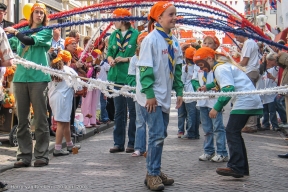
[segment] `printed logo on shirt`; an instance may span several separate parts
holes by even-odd
[[[162,55],[168,54],[168,49],[164,49],[163,51],[162,49]],[[174,48],[174,50],[173,48],[174,52],[175,54],[178,50]]]
[[[147,68],[148,67],[140,67],[140,71],[143,72],[145,72]]]
[[[113,45],[113,49],[116,49],[116,47],[117,46]]]
[[[128,48],[132,48],[132,45],[128,45]]]

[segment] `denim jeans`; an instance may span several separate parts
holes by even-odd
[[[162,110],[161,106],[157,106],[155,112],[148,113],[146,108],[141,106],[140,109],[142,114],[145,114],[147,118],[147,123],[149,132],[148,135],[148,149],[146,159],[148,175],[154,175],[152,176],[160,175],[161,165],[161,158],[163,149],[164,141],[164,140],[167,136],[167,128],[169,121],[169,114],[167,113],[162,112]]]
[[[278,113],[280,117],[282,123],[285,124],[287,123],[286,112],[285,97],[282,95],[277,95],[275,98],[276,110]]]
[[[136,131],[135,140],[134,151],[139,150],[141,154],[142,153],[146,152],[146,130],[147,114],[145,111],[144,113],[142,109],[141,111],[141,105],[140,105],[136,102],[135,101],[136,115]]]
[[[102,92],[100,96],[101,113],[101,121],[104,122],[105,122],[109,120],[107,111],[106,109],[107,101],[108,100],[104,99],[104,95]]]
[[[228,154],[226,148],[226,142],[225,129],[223,123],[222,112],[218,112],[216,118],[210,118],[209,115],[211,108],[207,107],[200,107],[200,116],[203,129],[204,133],[204,138],[205,136],[203,147],[204,145],[204,151],[205,153],[210,155],[214,153],[215,153],[214,142],[214,137],[215,135],[217,151],[217,155],[228,156]]]
[[[228,144],[230,158],[226,166],[232,169],[236,172],[240,174],[247,175],[249,175],[249,168],[247,154],[245,144],[243,139],[241,133],[242,128],[244,127],[250,115],[240,114],[231,114],[229,117],[228,123],[226,129],[227,144]]]
[[[262,125],[267,128],[270,128],[270,123],[271,121],[271,123],[273,128],[277,128],[278,127],[278,123],[277,119],[275,103],[274,102],[270,102],[272,103],[263,104],[263,118]],[[270,121],[269,123],[269,118],[270,120]]]
[[[188,124],[186,131],[187,129],[187,134],[189,138],[199,138],[200,135],[199,134],[200,115],[200,112],[196,107],[197,102],[195,101],[193,102],[184,104],[186,109],[185,109],[187,113],[187,126]]]
[[[115,124],[113,132],[114,144],[114,146],[120,148],[120,149],[124,149],[126,135],[127,115],[127,107],[128,105],[129,113],[128,137],[129,141],[128,142],[128,147],[130,147],[134,148],[135,137],[136,125],[135,123],[136,119],[135,103],[132,98],[127,98],[121,95],[114,98],[115,112],[115,120],[114,122]]]
[[[184,127],[185,125],[185,119],[186,121],[186,131],[188,127],[187,118],[187,114],[186,109],[184,101],[181,106],[180,107],[179,109],[178,107],[178,133],[182,132],[184,135],[185,131]]]

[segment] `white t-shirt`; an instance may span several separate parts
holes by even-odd
[[[194,79],[199,81],[200,86],[203,86],[204,84],[203,78],[204,76],[204,71],[202,70],[197,66],[194,71],[193,78]],[[210,99],[206,100],[198,100],[197,102],[197,106],[200,107],[206,107],[213,108],[215,104],[217,101],[217,99]],[[209,71],[211,72],[208,72],[207,76],[207,80],[206,84],[212,83],[214,81],[213,72],[214,71]]]
[[[234,86],[235,90],[235,92],[242,91],[251,91],[255,90],[255,88],[251,81],[245,73],[235,66],[231,64],[227,63],[220,65],[216,68],[214,72],[217,82],[221,89],[224,87],[229,86]],[[263,108],[263,106],[259,95],[252,94],[248,94],[246,95],[239,95],[235,96],[235,101],[233,104],[233,109],[231,110],[242,110],[259,109]]]
[[[246,74],[252,71],[259,71],[260,64],[259,51],[258,53],[259,48],[257,44],[254,40],[250,39],[247,39],[244,43],[241,53],[241,62],[244,57],[248,57],[249,59],[248,63],[246,67]]]
[[[182,74],[181,79],[184,85],[184,91],[187,92],[194,92],[194,91],[191,81],[193,77],[194,69],[196,65],[195,64],[191,65],[188,65],[188,69],[186,74],[185,68],[186,70],[186,66],[185,64],[182,68]],[[192,101],[185,101],[185,103],[190,103],[194,101]]]
[[[256,88],[259,89],[272,88],[277,86],[277,82],[273,81],[273,80],[268,78],[267,76],[267,72],[265,72],[258,81],[256,85]],[[269,103],[274,102],[274,100],[277,95],[278,94],[264,94],[266,95],[261,95],[260,97],[262,100],[263,104],[265,104]],[[267,70],[271,75],[277,79],[278,73],[278,67],[273,67]]]
[[[98,79],[99,79],[103,81],[107,81],[107,72],[109,71],[110,67],[110,66],[107,62],[101,61],[100,65],[101,69],[98,75]]]
[[[153,69],[155,80],[153,86],[155,97],[159,106],[161,106],[163,112],[168,113],[170,112],[171,98],[171,92],[173,83],[173,79],[170,76],[170,70],[168,60],[168,44],[165,39],[161,36],[157,30],[153,30],[149,35],[145,37],[141,44],[139,59],[138,63],[135,65],[138,67],[143,66],[149,67],[153,67]],[[141,93],[142,87],[140,81],[140,73],[138,69],[136,72],[136,100],[141,106],[145,106],[146,102],[146,95],[143,93]],[[178,41],[173,35],[173,43],[175,64],[183,64],[183,58],[181,49]],[[174,71],[175,73],[175,66]]]
[[[128,71],[128,75],[136,75],[136,64],[138,61],[138,56],[134,55],[130,60]]]

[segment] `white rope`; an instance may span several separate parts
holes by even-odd
[[[37,70],[41,70],[43,73],[53,75],[65,80],[68,86],[72,87],[76,90],[78,90],[78,87],[87,87],[88,90],[99,89],[105,96],[110,97],[116,97],[122,95],[126,97],[130,97],[134,98],[135,94],[131,91],[135,91],[135,87],[131,87],[126,85],[121,87],[118,85],[120,89],[114,89],[115,84],[107,81],[103,81],[99,79],[85,78],[70,74],[60,70],[56,70],[46,66],[39,65],[21,58],[16,55],[13,61],[14,64],[20,64],[27,68],[32,68]],[[256,94],[260,95],[273,94],[286,94],[288,91],[288,85],[284,85],[286,86],[282,86],[264,89],[258,90],[247,91],[235,92],[183,92],[183,100],[190,101],[217,98],[221,96],[232,97],[242,95],[251,95]],[[176,98],[176,93],[173,91],[171,96]],[[78,81],[79,78],[87,80],[88,81]]]

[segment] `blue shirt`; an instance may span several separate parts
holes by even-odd
[[[60,46],[62,51],[63,49],[64,51],[65,46],[64,48],[64,42],[65,40],[61,38],[57,41],[55,41],[52,37],[52,41],[51,46],[52,47],[56,48]]]

